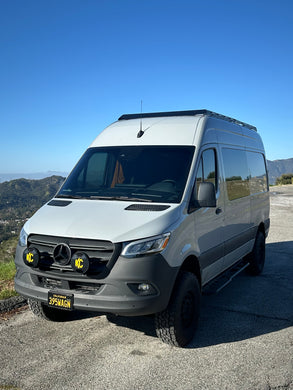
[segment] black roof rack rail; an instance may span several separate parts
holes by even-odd
[[[256,127],[246,123],[230,117],[216,113],[212,111],[204,109],[200,109],[198,110],[175,111],[165,112],[144,113],[130,114],[125,114],[120,116],[118,120],[125,120],[145,118],[169,117],[176,116],[189,116],[202,115],[206,115],[227,121],[246,127],[252,130],[257,131]]]

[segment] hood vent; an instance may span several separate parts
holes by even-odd
[[[67,206],[72,203],[72,201],[58,200],[54,199],[52,200],[48,203],[47,204],[47,205],[52,206],[64,207]]]
[[[167,209],[171,206],[163,205],[155,205],[149,204],[151,205],[141,204],[133,204],[125,208],[125,210],[140,211],[162,211]]]

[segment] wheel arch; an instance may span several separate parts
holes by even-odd
[[[261,222],[258,227],[257,234],[259,231],[262,232],[265,236],[265,226],[264,222]]]
[[[181,266],[180,269],[180,271],[185,271],[189,272],[193,274],[197,277],[199,284],[201,290],[201,270],[198,258],[194,255],[189,255],[184,261]]]

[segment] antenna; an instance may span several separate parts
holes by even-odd
[[[140,129],[137,135],[137,138],[139,138],[143,136],[144,132],[142,129],[142,116],[143,118],[142,111],[142,106],[143,102],[141,99],[141,110],[140,125]]]

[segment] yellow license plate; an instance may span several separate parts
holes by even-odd
[[[73,310],[73,306],[74,296],[72,295],[65,295],[61,293],[58,293],[49,291],[48,294],[48,305],[49,307],[53,307],[61,309],[69,310]]]

